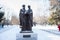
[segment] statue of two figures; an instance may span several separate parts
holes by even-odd
[[[31,8],[29,4],[28,6],[28,10],[25,9],[25,5],[22,5],[22,9],[20,9],[19,20],[20,18],[20,24],[22,27],[21,28],[21,32],[28,32],[26,31],[31,32],[32,32],[33,20],[33,13]]]

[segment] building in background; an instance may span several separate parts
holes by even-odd
[[[19,20],[16,16],[12,16],[11,20],[11,24],[14,25],[19,25]]]

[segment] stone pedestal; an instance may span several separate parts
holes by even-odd
[[[20,33],[17,35],[17,39],[15,40],[37,40],[37,34],[35,33]]]

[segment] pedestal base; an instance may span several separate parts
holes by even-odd
[[[35,33],[20,33],[17,35],[17,39],[15,40],[37,40],[37,34]]]
[[[20,33],[33,33],[33,31],[20,31]]]

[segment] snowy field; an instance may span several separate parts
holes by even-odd
[[[33,32],[35,32],[37,34],[37,40],[60,40],[60,32],[58,31],[58,29],[56,25],[53,25],[51,26],[51,25],[36,25],[36,26],[33,26],[32,30],[33,29]],[[15,39],[16,40],[17,39],[17,34],[19,34],[19,33],[21,29],[20,28],[19,25],[8,25],[8,26],[4,26],[4,28],[0,28],[0,36],[1,36],[1,34],[4,34],[2,36],[5,37],[4,39],[7,40],[8,38],[6,39],[6,37],[5,36],[8,36],[14,38],[13,40]],[[0,40],[2,40],[1,38],[2,38],[2,37],[0,37]],[[7,35],[11,33],[11,35]],[[10,32],[8,32],[10,30]],[[5,34],[4,32],[6,32]],[[15,32],[14,34],[13,32]],[[4,35],[6,35],[4,36]],[[10,40],[12,40],[10,39]],[[7,33],[8,33],[8,34]]]

